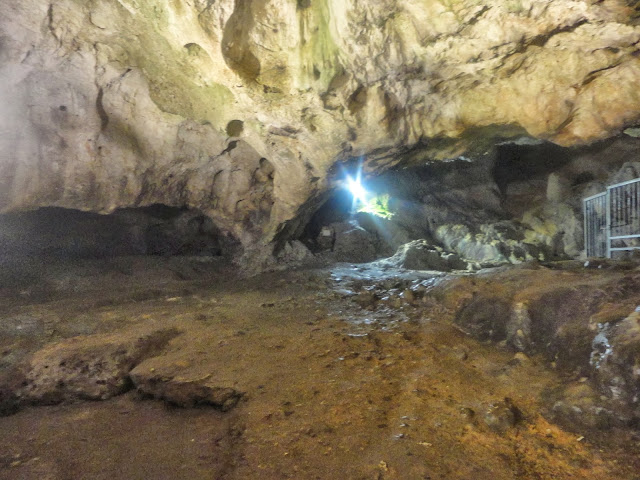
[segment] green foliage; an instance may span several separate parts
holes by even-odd
[[[387,219],[391,219],[395,214],[390,210],[389,205],[390,198],[389,194],[382,194],[384,195],[375,196],[371,199],[364,203],[358,208],[358,212],[368,213],[383,218]]]

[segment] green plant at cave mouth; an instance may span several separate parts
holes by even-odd
[[[376,196],[365,202],[358,208],[357,212],[367,213],[386,219],[391,219],[394,215],[389,206],[390,196],[389,194],[384,194]]]

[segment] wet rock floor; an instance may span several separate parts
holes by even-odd
[[[15,413],[0,418],[0,479],[285,479],[636,479],[640,470],[640,439],[629,425],[595,429],[553,420],[548,394],[578,380],[555,369],[544,355],[516,353],[503,342],[478,341],[456,319],[456,301],[470,295],[469,277],[410,272],[392,272],[347,265],[332,269],[268,274],[250,279],[237,279],[233,266],[186,259],[120,259],[116,262],[54,266],[36,271],[28,279],[5,276],[1,307],[0,370],[4,376],[27,375],[30,389]],[[105,374],[104,362],[117,361],[125,367],[120,389],[110,390],[106,400],[88,401],[87,379],[79,373],[87,364]],[[126,361],[121,345],[141,345],[140,340],[169,329],[174,333],[157,347]],[[65,367],[50,374],[54,383],[28,375],[47,376],[35,359],[42,350],[64,356]],[[91,350],[77,349],[83,345],[118,345],[115,356],[91,360]],[[77,367],[66,364],[72,350]],[[614,279],[622,273],[604,272]]]

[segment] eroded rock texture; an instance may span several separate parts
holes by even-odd
[[[70,0],[10,0],[0,3],[0,210],[6,211],[53,205],[99,212],[157,203],[198,208],[247,245],[270,238],[309,201],[331,186],[334,163],[365,155],[368,170],[378,170],[403,161],[419,162],[427,158],[453,158],[467,151],[481,153],[491,139],[524,134],[566,145],[584,144],[613,135],[640,121],[638,41],[640,37],[632,1],[517,0],[390,0],[365,2],[354,0],[121,0],[110,2]]]

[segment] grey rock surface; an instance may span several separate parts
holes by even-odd
[[[415,240],[400,247],[392,257],[382,260],[376,263],[384,266],[414,270],[432,270],[439,271],[466,270],[469,265],[457,255],[453,253],[447,252],[441,248],[430,244],[425,240]]]

